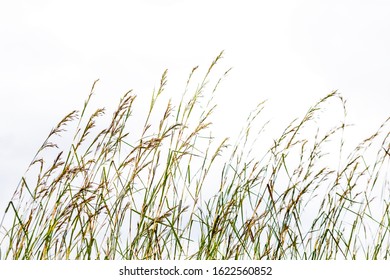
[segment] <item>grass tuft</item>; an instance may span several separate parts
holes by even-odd
[[[81,111],[73,111],[63,118],[51,132],[38,150],[7,206],[0,224],[0,259],[280,259],[388,259],[390,253],[389,118],[350,152],[345,150],[345,134],[349,126],[346,121],[346,102],[338,92],[331,92],[311,107],[302,117],[291,122],[264,152],[258,147],[264,147],[264,131],[268,123],[261,119],[266,102],[261,102],[249,115],[246,124],[235,142],[227,138],[218,140],[213,135],[212,117],[216,107],[213,99],[221,80],[229,74],[229,68],[213,85],[211,75],[224,55],[222,51],[206,70],[199,83],[193,82],[200,68],[193,68],[185,85],[185,90],[179,102],[164,99],[169,72],[164,72],[143,116],[132,116],[138,99],[132,91],[126,92],[106,125],[102,122],[106,109],[100,108],[90,112],[89,104],[99,81],[95,81]],[[325,110],[330,103],[338,104],[345,117],[340,122],[327,130]],[[60,136],[70,141],[58,141]]]

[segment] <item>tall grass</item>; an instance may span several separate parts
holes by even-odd
[[[265,102],[260,103],[249,115],[247,123],[235,141],[214,138],[211,118],[216,107],[213,98],[220,82],[228,71],[213,86],[210,75],[222,57],[222,52],[212,63],[198,83],[193,82],[198,66],[191,71],[182,98],[177,104],[163,98],[167,80],[167,70],[163,73],[159,86],[153,93],[148,107],[143,109],[144,115],[133,115],[137,100],[132,91],[125,93],[108,123],[103,124],[105,109],[98,109],[88,114],[90,101],[97,85],[96,81],[81,111],[74,111],[65,116],[50,133],[36,154],[6,208],[1,224],[0,241],[0,259],[360,259],[388,259],[390,252],[389,118],[351,152],[345,151],[345,131],[349,128],[344,118],[331,129],[324,129],[327,119],[320,117],[330,102],[338,103],[346,116],[345,101],[339,93],[333,92],[321,99],[300,118],[292,121],[264,152],[258,147],[263,146],[263,130],[266,124],[261,117]]]

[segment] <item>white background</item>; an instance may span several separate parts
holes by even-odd
[[[21,269],[21,262],[15,261],[4,261],[0,262],[0,267],[2,274],[8,276],[8,279],[26,279],[32,276],[43,280],[56,278],[57,279],[87,279],[89,278],[98,280],[115,279],[218,279],[263,279],[274,280],[297,279],[305,280],[320,279],[354,279],[358,280],[373,279],[384,279],[388,273],[388,261],[307,261],[240,261],[234,260],[214,261],[210,260],[188,261],[133,261],[30,261],[24,262]],[[187,269],[203,269],[203,275],[193,276],[145,276],[119,275],[120,269],[124,269],[126,265],[126,268],[140,271],[142,269],[167,269],[171,270],[175,267],[182,273]],[[214,267],[224,270],[227,268],[239,268],[243,271],[245,267],[272,267],[272,275],[254,275],[250,276],[246,275],[235,276],[229,275],[213,275],[214,271]]]
[[[233,68],[220,90],[219,108],[215,116],[216,133],[238,132],[250,110],[261,100],[268,99],[267,117],[284,124],[305,113],[306,109],[322,97],[336,89],[346,98],[350,121],[356,125],[351,131],[352,139],[361,140],[372,132],[389,116],[390,66],[390,1],[370,0],[337,0],[317,1],[313,0],[233,1],[148,0],[106,1],[44,1],[0,0],[0,208],[1,212],[36,151],[52,127],[66,114],[74,109],[80,109],[94,80],[101,79],[96,89],[99,106],[112,107],[124,92],[132,88],[138,96],[149,96],[165,68],[169,69],[167,94],[177,96],[181,94],[188,74],[193,66],[200,65],[204,71],[221,50],[226,50],[220,69]]]

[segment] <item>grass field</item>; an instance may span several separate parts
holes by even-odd
[[[150,102],[142,115],[132,115],[138,104],[136,96],[130,91],[123,95],[116,110],[107,121],[105,109],[95,109],[88,107],[98,83],[94,83],[82,110],[69,112],[52,130],[34,157],[28,169],[21,179],[5,211],[0,227],[0,259],[273,259],[388,259],[390,254],[389,118],[351,150],[346,149],[344,136],[349,127],[344,117],[328,129],[321,115],[330,103],[338,103],[342,115],[346,117],[345,99],[337,92],[331,92],[306,111],[301,118],[293,120],[278,137],[269,141],[263,152],[263,130],[267,123],[262,114],[266,103],[262,102],[248,114],[248,119],[236,139],[214,137],[212,119],[217,106],[213,97],[218,93],[218,86],[229,71],[214,83],[210,82],[213,72],[222,56],[222,52],[206,70],[195,67],[183,84],[185,88],[182,99],[175,103],[164,90],[169,76],[164,71],[159,85],[151,96]],[[198,80],[193,77],[203,70],[203,78]]]

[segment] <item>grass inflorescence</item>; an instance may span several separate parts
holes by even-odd
[[[167,70],[163,73],[161,80],[142,116],[133,116],[137,100],[132,91],[125,93],[108,123],[101,123],[106,110],[98,109],[88,114],[90,101],[97,85],[96,80],[81,111],[73,111],[63,118],[51,132],[37,152],[5,210],[0,229],[0,259],[304,259],[388,259],[390,251],[389,119],[351,151],[345,151],[345,131],[349,128],[345,120],[328,129],[321,125],[321,114],[329,102],[337,102],[346,116],[345,99],[335,91],[322,98],[300,118],[291,122],[265,151],[261,151],[263,132],[267,123],[260,123],[265,103],[260,103],[249,115],[246,124],[235,142],[214,137],[211,118],[216,107],[213,98],[221,79],[225,77],[229,70],[213,85],[209,76],[222,56],[222,52],[212,63],[198,84],[194,84],[194,76],[199,70],[197,66],[191,71],[181,99],[177,102],[163,99],[167,81]],[[66,144],[59,145],[59,135]]]

